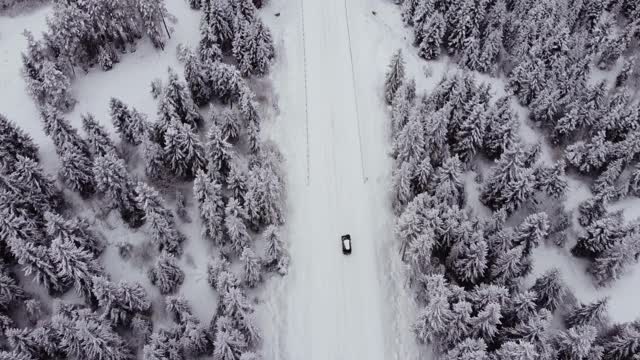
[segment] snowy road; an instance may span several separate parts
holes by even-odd
[[[387,155],[386,115],[379,91],[390,51],[379,43],[374,35],[382,30],[362,16],[352,16],[353,11],[364,11],[369,0],[297,0],[271,5],[287,16],[282,23],[273,23],[276,40],[279,44],[279,67],[273,71],[281,112],[276,136],[287,158],[289,185],[289,212],[287,230],[293,262],[279,310],[284,313],[274,316],[281,329],[270,341],[277,343],[267,350],[267,358],[291,360],[298,359],[372,359],[418,359],[418,352],[410,332],[413,310],[403,289],[399,261],[391,245],[393,220],[388,200],[391,165]],[[340,235],[350,233],[353,241],[353,255],[345,256],[341,254]],[[373,53],[385,53],[374,58]]]

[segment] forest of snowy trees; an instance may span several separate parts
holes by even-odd
[[[201,36],[195,49],[181,47],[179,57],[184,66],[184,75],[171,68],[150,86],[159,107],[154,117],[137,111],[125,98],[114,97],[109,101],[107,119],[91,113],[82,114],[82,133],[72,126],[66,115],[77,101],[70,96],[74,79],[94,66],[108,72],[145,37],[159,51],[163,51],[172,31],[166,24],[171,17],[161,0],[81,0],[55,2],[42,37],[26,32],[28,46],[22,54],[25,85],[40,112],[44,133],[51,139],[60,163],[56,177],[43,171],[38,144],[6,116],[0,116],[0,360],[48,359],[113,360],[140,358],[147,360],[182,360],[207,355],[217,360],[258,360],[262,330],[257,327],[249,289],[258,287],[270,273],[286,275],[289,262],[288,248],[280,230],[285,220],[285,190],[282,155],[274,144],[261,138],[262,112],[249,76],[265,75],[275,55],[271,33],[258,15],[259,0],[191,0],[190,6],[201,14]],[[79,200],[101,210],[94,215],[98,221],[110,216],[127,231],[142,232],[150,245],[137,244],[149,258],[144,266],[148,280],[158,290],[150,295],[141,283],[113,280],[101,262],[106,247],[115,245],[118,239],[106,239],[94,230],[87,219],[75,215]],[[207,271],[208,282],[218,296],[210,301],[217,311],[209,323],[194,316],[188,300],[179,292],[186,276],[179,263],[187,241],[205,242],[214,248]],[[201,236],[189,239],[180,229],[182,225],[201,226]],[[154,324],[154,313],[167,313],[172,326]],[[120,139],[113,139],[102,123],[110,120]],[[28,291],[24,284],[33,280],[41,291]],[[190,219],[187,209],[191,205],[200,219]],[[155,296],[161,297],[165,309],[157,309]],[[123,261],[127,261],[127,247],[119,249]]]
[[[608,205],[623,198],[640,195],[640,106],[637,101],[640,67],[637,48],[640,37],[640,2],[629,0],[541,0],[464,0],[455,2],[436,0],[404,0],[399,2],[404,23],[411,28],[417,55],[426,60],[445,59],[455,62],[461,69],[445,75],[432,93],[418,94],[415,80],[408,77],[402,52],[394,53],[387,73],[384,97],[391,108],[390,121],[394,160],[394,209],[397,215],[396,234],[403,260],[409,265],[409,280],[422,309],[413,327],[419,342],[432,345],[442,359],[548,359],[623,360],[640,358],[640,322],[612,324],[607,320],[607,297],[588,304],[576,303],[556,268],[530,280],[534,263],[533,250],[543,243],[570,248],[572,255],[588,260],[587,268],[597,286],[606,286],[625,274],[640,256],[640,228],[637,221],[626,223],[620,212],[609,212]],[[573,214],[564,209],[568,175],[588,182],[592,195]],[[483,217],[470,204],[464,177],[475,172],[479,183],[479,200],[491,213]],[[507,96],[497,98],[489,83],[476,81],[476,72],[506,79]],[[543,136],[536,145],[523,140],[518,129],[522,121],[531,121]],[[549,147],[552,161],[541,161],[542,146]],[[529,119],[519,119],[515,106],[526,107]]]

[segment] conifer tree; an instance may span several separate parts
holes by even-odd
[[[274,225],[270,225],[264,230],[263,236],[266,241],[266,245],[264,259],[263,261],[266,267],[270,269],[276,269],[282,276],[286,275],[290,259],[286,243],[282,238],[278,228]]]
[[[272,60],[275,56],[275,51],[272,36],[270,30],[265,26],[260,18],[256,17],[251,21],[239,19],[236,22],[235,36],[233,42],[233,54],[238,63],[238,67],[242,75],[245,76],[252,74],[260,76],[266,74]]]
[[[437,11],[430,15],[428,20],[420,31],[422,40],[419,44],[418,55],[426,60],[435,60],[440,56],[442,44],[445,35],[446,25],[444,18],[440,12]]]
[[[180,343],[177,329],[160,329],[160,330],[151,334],[149,341],[143,348],[143,360],[184,360]]]
[[[481,148],[484,136],[485,110],[484,104],[479,103],[475,103],[470,108],[467,115],[459,125],[453,135],[453,143],[452,149],[460,158],[465,163],[470,162],[473,157]]]
[[[231,146],[224,136],[220,128],[217,124],[213,124],[207,133],[206,154],[208,162],[208,171],[221,179],[226,179],[230,169],[231,157],[232,151]]]
[[[604,360],[615,360],[632,359],[635,355],[640,354],[640,331],[630,324],[624,324],[618,334],[617,334],[604,344]]]
[[[52,239],[59,237],[65,241],[71,241],[78,247],[83,248],[91,252],[96,256],[100,254],[104,248],[104,245],[89,228],[89,225],[85,219],[79,218],[68,220],[57,214],[52,212],[45,212],[44,215],[46,235]]]
[[[12,170],[13,165],[17,160],[18,155],[38,161],[38,148],[31,137],[13,122],[8,119],[4,115],[0,114],[0,154],[2,157],[0,160],[0,165],[9,172]]]
[[[183,282],[185,275],[178,265],[175,256],[162,252],[156,261],[153,268],[149,269],[148,276],[152,284],[158,287],[160,291],[160,293],[164,295],[174,293]]]
[[[603,217],[606,214],[605,201],[602,197],[594,197],[589,199],[588,199],[581,203],[578,208],[579,218],[578,216],[578,221],[581,226],[587,226],[592,223],[596,220]]]
[[[194,129],[196,129],[201,120],[198,110],[184,82],[179,80],[178,76],[170,67],[168,70],[169,78],[168,82],[164,88],[164,91],[159,104],[158,113],[161,128],[166,129],[174,120],[187,125]]]
[[[235,143],[239,138],[241,129],[239,121],[239,114],[235,111],[226,107],[221,113],[213,115],[212,112],[212,123],[216,124],[220,129],[222,133],[222,137],[231,143]]]
[[[52,260],[55,264],[58,277],[69,283],[73,283],[76,293],[83,296],[87,299],[92,299],[92,280],[94,276],[100,276],[104,271],[97,261],[92,253],[87,250],[78,247],[70,241],[58,237],[51,242],[50,252]]]
[[[481,234],[473,234],[472,238],[454,245],[447,260],[450,265],[451,270],[455,273],[456,277],[463,283],[475,284],[483,277],[487,267],[487,243],[481,239]]]
[[[145,290],[139,283],[129,283],[122,281],[116,284],[103,277],[94,277],[92,281],[92,291],[100,307],[104,309],[105,317],[112,321],[114,325],[129,325],[136,314],[147,314],[151,308],[151,303]]]
[[[87,135],[87,144],[92,154],[97,157],[106,155],[111,153],[116,155],[117,151],[105,128],[96,121],[92,114],[84,114],[82,118],[83,129]]]
[[[173,215],[166,207],[162,198],[158,192],[145,183],[139,182],[136,188],[137,197],[136,198],[137,206],[145,213],[144,218],[151,234],[152,242],[157,246],[160,251],[164,251],[174,255],[178,255],[182,253],[181,244],[184,240],[184,236],[178,230],[174,220]]]
[[[238,200],[238,201],[243,206],[245,202],[245,198],[247,191],[247,175],[245,169],[241,168],[241,166],[238,161],[231,161],[229,173],[226,180],[227,188],[231,191],[234,198]]]
[[[164,1],[138,0],[136,2],[145,31],[151,40],[154,47],[164,49],[165,41],[164,36],[163,25],[168,34],[164,17],[167,13],[165,6]]]
[[[10,182],[17,185],[24,192],[22,196],[28,197],[41,206],[48,206],[52,208],[57,208],[62,202],[62,196],[53,179],[49,177],[37,163],[29,158],[18,155],[14,168],[14,172],[9,175]]]
[[[550,226],[548,215],[544,212],[529,215],[517,228],[513,242],[516,245],[523,245],[523,255],[527,256],[548,237]]]
[[[550,311],[554,311],[558,306],[566,293],[566,289],[560,278],[560,273],[556,268],[548,271],[536,280],[535,284],[529,289],[533,291],[537,294],[537,299],[536,303],[540,308],[544,308]]]
[[[415,80],[412,79],[402,84],[397,91],[392,103],[391,128],[392,139],[395,139],[398,133],[409,120],[410,113],[415,99]]]
[[[223,200],[221,187],[218,183],[202,170],[199,170],[194,183],[194,196],[197,202],[201,218],[203,222],[202,235],[218,245],[223,244],[223,219],[225,207]]]
[[[254,287],[262,281],[261,266],[260,260],[250,247],[245,247],[242,251],[240,258],[243,264],[243,279],[246,284],[250,287]]]
[[[10,305],[14,304],[15,302],[24,300],[26,297],[25,291],[19,285],[16,279],[9,274],[4,267],[3,264],[1,269],[0,267],[0,309],[4,310],[8,309]]]
[[[504,146],[516,140],[519,124],[516,115],[511,108],[509,96],[498,99],[488,112],[484,134],[483,145],[484,152],[492,159],[499,158],[504,150]]]
[[[565,322],[568,328],[583,325],[597,325],[605,319],[608,302],[608,298],[606,297],[602,299],[588,304],[580,304],[572,309],[565,317]]]
[[[66,186],[72,190],[80,193],[82,197],[88,197],[94,194],[96,189],[96,185],[93,170],[93,161],[83,153],[82,150],[70,144],[65,144],[61,152],[60,157],[61,166],[59,174]]]
[[[209,84],[209,80],[205,65],[196,55],[192,50],[187,49],[186,54],[184,56],[185,67],[184,72],[184,76],[194,102],[198,106],[204,106],[210,101],[211,95],[211,90]],[[216,61],[215,55],[207,54],[207,58],[212,61]]]
[[[629,267],[637,262],[638,256],[640,256],[640,248],[634,235],[630,235],[622,239],[617,243],[604,251],[596,257],[595,261],[590,266],[588,270],[595,278],[599,285],[606,285],[619,278],[627,271]]]
[[[423,123],[421,121],[421,115],[414,110],[411,115],[408,121],[398,133],[393,146],[393,152],[398,163],[407,162],[417,163],[424,157],[425,145],[425,132]]]
[[[429,115],[424,126],[425,130],[425,152],[430,155],[431,163],[435,166],[442,164],[449,157],[449,146],[447,142],[447,133],[449,125],[449,119],[452,108],[450,104],[446,104],[437,111]]]
[[[255,166],[250,169],[248,174],[247,189],[245,200],[245,208],[247,209],[250,221],[254,227],[262,225],[280,225],[284,223],[284,201],[285,191],[282,176],[275,171],[279,171],[270,166]]]
[[[215,39],[220,48],[225,49],[229,49],[233,38],[233,13],[228,1],[222,0],[212,0],[210,1],[205,1],[205,5],[203,11],[203,15],[200,26],[201,38],[205,38],[204,34],[206,33],[215,34]],[[200,50],[202,55],[203,47],[201,43]],[[202,61],[206,61],[203,57]]]
[[[588,325],[579,325],[559,333],[557,341],[559,345],[559,357],[569,359],[581,359],[588,358],[591,353],[593,344],[596,338],[597,332],[595,327]]]
[[[110,101],[110,112],[113,124],[121,139],[126,142],[133,145],[138,145],[142,142],[146,135],[147,124],[144,116],[135,109],[131,109],[119,99],[111,98]]]
[[[143,152],[142,156],[144,161],[144,167],[146,176],[152,180],[158,180],[163,178],[166,173],[164,154],[165,155],[163,148],[157,143],[146,137],[142,142]]]
[[[415,195],[415,192],[413,188],[412,179],[415,171],[412,164],[408,162],[402,162],[398,168],[394,169],[393,180],[394,193],[393,206],[395,212],[399,214],[406,205],[412,200]]]
[[[60,155],[63,150],[65,145],[72,145],[83,151],[83,155],[90,156],[89,148],[84,140],[80,136],[75,128],[74,129],[67,120],[63,118],[61,112],[51,106],[47,106],[42,110],[41,115],[43,122],[43,128],[46,135],[50,136],[56,148],[56,152]]]
[[[220,326],[225,322],[231,322],[227,317],[219,317],[216,323],[216,331],[214,337],[214,351],[213,356],[214,360],[234,360],[238,359],[248,346],[246,338],[239,330],[235,329],[231,326]]]
[[[230,198],[225,209],[225,218],[224,222],[226,235],[229,239],[231,248],[235,253],[240,254],[242,253],[243,249],[249,245],[251,239],[246,227],[245,222],[248,217],[246,210],[241,207],[235,199]]]
[[[391,104],[397,91],[404,81],[405,79],[405,65],[401,50],[399,49],[393,55],[386,75],[385,86],[385,98],[388,104]]]
[[[188,178],[193,178],[199,169],[205,168],[205,153],[204,148],[197,136],[192,130],[189,125],[173,120],[168,125],[164,134],[164,146],[163,150],[166,166],[177,176]]]
[[[490,274],[494,282],[501,284],[508,284],[515,279],[525,274],[522,273],[526,270],[526,263],[530,261],[523,255],[524,247],[521,245],[508,250],[500,255],[491,266],[490,270]]]
[[[592,258],[596,257],[606,250],[612,247],[624,237],[626,232],[623,226],[623,220],[620,215],[615,215],[608,216],[595,220],[590,224],[585,227],[586,233],[580,236],[572,251],[575,256],[579,256]]]
[[[510,341],[503,343],[501,347],[495,352],[497,360],[533,360],[538,359],[539,354],[537,352],[534,345],[526,341],[519,340],[517,341]]]
[[[501,306],[497,303],[489,303],[471,320],[474,331],[474,335],[479,338],[480,338],[489,343],[493,341],[497,337],[502,318],[501,311]]]
[[[445,160],[441,167],[437,169],[435,176],[434,183],[436,184],[434,196],[443,203],[451,205],[456,205],[460,206],[463,202],[465,193],[462,178],[462,165],[457,156],[453,156]]]
[[[96,182],[96,190],[103,193],[110,207],[119,209],[122,217],[130,226],[136,227],[143,224],[144,211],[137,205],[136,200],[137,195],[132,178],[127,171],[123,160],[119,159],[113,154],[109,154],[95,160],[93,169]]]
[[[238,69],[234,66],[220,62],[216,62],[210,66],[210,73],[212,85],[212,95],[217,99],[225,103],[232,101],[236,101],[241,95],[241,90],[246,86]]]

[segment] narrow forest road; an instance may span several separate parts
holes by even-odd
[[[354,12],[370,13],[368,0],[297,0],[276,2],[277,10],[283,13],[282,23],[272,21],[279,53],[278,65],[272,73],[280,110],[274,136],[282,148],[287,160],[288,182],[288,206],[287,237],[291,247],[292,264],[285,288],[279,296],[284,298],[276,309],[283,313],[274,315],[280,334],[265,355],[267,359],[369,360],[418,359],[418,348],[409,329],[416,313],[404,288],[400,261],[392,244],[393,219],[389,201],[391,163],[388,157],[387,119],[380,89],[390,52],[383,48],[373,35],[385,30],[362,16],[353,16]],[[350,233],[353,241],[353,253],[347,257],[341,253],[340,235]],[[385,52],[384,58],[371,55]]]

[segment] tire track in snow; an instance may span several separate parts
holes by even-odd
[[[305,31],[304,14],[304,0],[300,0],[300,18],[301,34],[303,46],[302,45],[303,53],[303,62],[304,76],[303,78],[304,82],[305,102],[304,106],[305,110],[305,119],[306,153],[306,185],[309,186],[310,182],[310,156],[309,133],[309,125],[308,102],[308,85],[307,66],[306,43]]]

